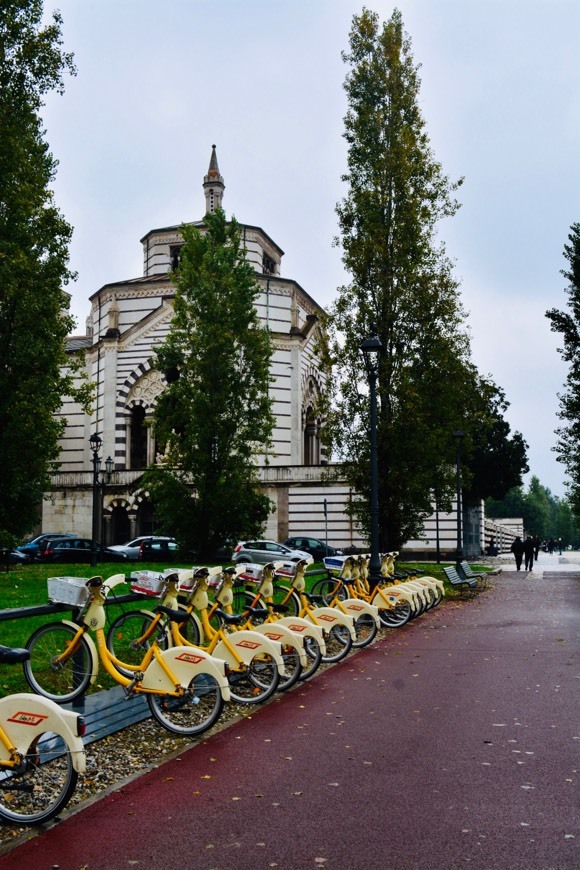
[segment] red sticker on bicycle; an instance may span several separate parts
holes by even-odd
[[[271,632],[264,632],[265,636],[272,640],[279,641],[281,641],[284,636],[285,635],[277,633]]]
[[[48,715],[45,715],[30,713],[23,711],[19,711],[10,717],[9,717],[7,721],[21,724],[29,725],[35,727],[39,726],[42,722],[48,718]]]
[[[324,614],[320,614],[316,613],[315,617],[323,621],[333,622],[337,621],[336,617],[331,616],[333,615]]]
[[[194,664],[198,664],[204,661],[204,657],[197,655],[184,652],[179,655],[176,658],[177,661],[183,661]]]
[[[296,632],[304,632],[306,628],[306,626],[300,625],[289,625],[288,627],[291,631]]]
[[[355,604],[351,604],[347,606],[347,609],[353,611],[358,612],[363,610],[365,608],[361,605]]]
[[[246,640],[242,640],[235,645],[242,648],[253,649],[259,649],[262,645],[261,643],[253,642]]]

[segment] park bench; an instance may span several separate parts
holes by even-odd
[[[457,563],[456,568],[458,575],[466,580],[471,580],[480,581],[481,588],[486,588],[488,583],[488,573],[474,573],[468,562],[465,560]]]
[[[450,566],[442,568],[450,584],[459,588],[466,587],[470,590],[475,591],[478,581],[477,579],[468,579],[461,576],[454,566]]]

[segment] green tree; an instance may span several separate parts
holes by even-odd
[[[520,432],[512,433],[509,425],[503,415],[509,406],[502,390],[489,380],[481,379],[481,388],[476,399],[486,407],[472,410],[473,419],[477,420],[478,424],[473,431],[471,448],[466,464],[470,473],[464,494],[465,502],[474,503],[490,498],[501,500],[510,490],[521,485],[522,475],[529,471],[526,454],[527,445]]]
[[[0,6],[0,477],[2,484],[0,499],[0,543],[7,544],[32,529],[38,519],[38,510],[58,456],[58,440],[64,424],[57,416],[64,394],[73,394],[85,404],[88,397],[86,388],[79,392],[73,389],[74,371],[62,369],[67,364],[65,340],[75,323],[67,313],[68,299],[62,288],[72,276],[68,269],[68,246],[72,230],[57,209],[50,186],[57,167],[45,141],[39,113],[45,96],[50,91],[62,92],[64,72],[74,72],[71,55],[62,50],[60,14],[54,12],[51,23],[42,26],[42,0],[6,0]]]
[[[329,415],[334,449],[353,488],[363,497],[353,505],[363,528],[368,529],[369,458],[368,453],[368,394],[359,343],[376,323],[382,346],[378,390],[379,495],[381,547],[399,548],[405,541],[421,533],[424,519],[430,513],[434,491],[441,503],[453,493],[455,452],[452,434],[459,424],[466,434],[465,450],[471,449],[472,425],[468,411],[475,405],[479,379],[470,359],[470,348],[453,268],[435,234],[440,219],[452,216],[459,206],[454,197],[455,189],[432,154],[418,102],[420,82],[398,10],[382,27],[376,14],[365,9],[353,19],[349,52],[342,53],[349,70],[344,83],[349,105],[344,121],[348,149],[347,194],[337,207],[344,264],[353,282],[341,288],[329,318],[330,358],[335,373]]]
[[[551,330],[562,334],[564,345],[559,351],[562,357],[570,366],[564,392],[560,396],[560,410],[559,417],[567,423],[555,431],[558,439],[555,449],[569,476],[569,488],[570,504],[576,516],[580,516],[580,223],[574,223],[568,236],[569,244],[564,245],[564,255],[569,264],[569,268],[561,271],[569,283],[567,288],[568,310],[564,311],[551,309],[545,313],[551,322]]]
[[[228,539],[259,534],[270,510],[270,500],[260,491],[255,457],[269,445],[274,423],[269,395],[271,344],[269,332],[261,326],[255,306],[259,286],[243,249],[240,228],[235,219],[228,223],[222,209],[205,216],[206,232],[184,225],[180,269],[172,274],[176,290],[173,319],[167,340],[157,353],[156,367],[165,372],[170,384],[158,401],[154,421],[157,442],[165,445],[165,462],[147,472],[145,481],[155,501],[157,517],[163,528],[206,557]]]

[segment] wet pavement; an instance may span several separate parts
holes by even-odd
[[[532,574],[514,571],[510,560],[489,589],[470,601],[450,601],[283,696],[234,725],[93,803],[0,858],[0,868],[91,870],[164,867],[197,870],[249,870],[321,868],[325,870],[456,870],[566,870],[579,867],[578,756],[580,733],[578,710],[578,620],[580,593],[580,554],[541,554]]]

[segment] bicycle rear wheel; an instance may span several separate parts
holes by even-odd
[[[250,663],[237,669],[231,669],[228,678],[232,700],[237,703],[247,705],[261,703],[271,697],[278,687],[280,678],[276,661],[268,653],[261,653],[254,656]]]
[[[45,732],[37,736],[26,752],[21,765],[17,768],[0,768],[0,821],[23,826],[37,825],[47,821],[54,817],[66,806],[76,787],[78,775],[72,764],[70,749],[61,737],[51,732]]]
[[[354,620],[354,626],[356,638],[352,645],[356,648],[362,648],[368,645],[375,639],[378,629],[375,619],[368,613],[364,613]]]
[[[392,609],[386,608],[379,609],[379,618],[381,622],[385,627],[394,628],[400,627],[407,623],[411,617],[412,612],[410,603],[407,601],[403,601],[395,605]]]
[[[308,659],[308,663],[307,667],[302,669],[299,680],[303,681],[310,678],[318,669],[322,661],[322,653],[320,645],[315,637],[309,636],[304,637],[304,646]]]
[[[324,634],[326,646],[326,652],[322,657],[322,661],[326,663],[338,662],[345,658],[352,647],[353,643],[349,629],[344,625],[334,625],[329,632]]]
[[[82,695],[89,686],[92,670],[92,655],[86,639],[81,637],[73,654],[61,662],[56,664],[55,659],[70,647],[77,632],[73,626],[61,622],[44,625],[32,634],[26,645],[30,653],[30,659],[23,664],[25,678],[33,691],[58,703],[65,703]]]
[[[175,697],[168,695],[147,694],[147,699],[153,717],[165,728],[170,732],[186,736],[196,736],[208,730],[218,721],[223,709],[223,700],[220,687],[214,677],[206,673],[199,673],[192,679],[184,695],[180,697]]]

